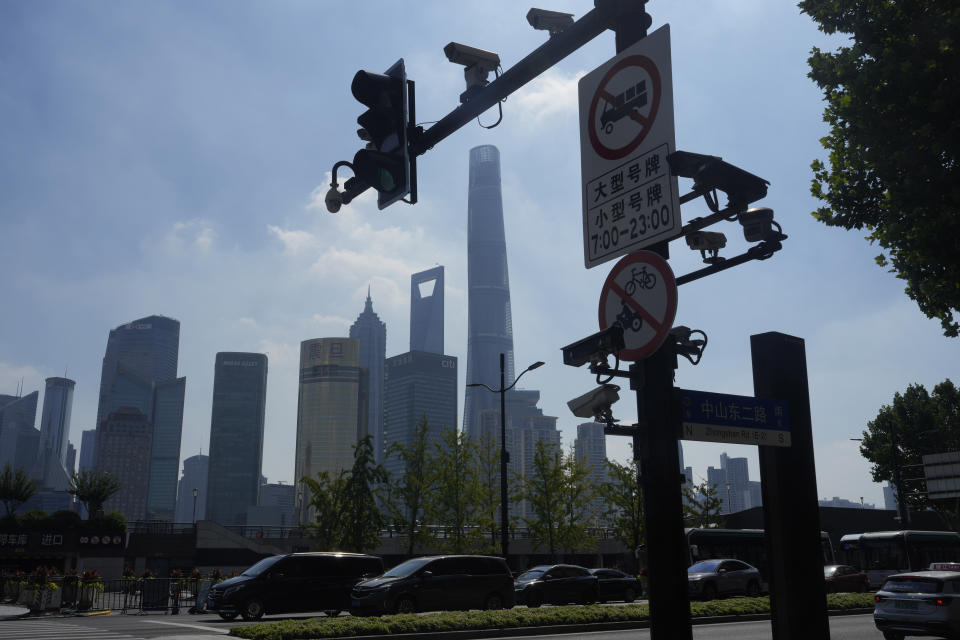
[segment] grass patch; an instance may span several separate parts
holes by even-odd
[[[648,620],[649,606],[635,604],[623,606],[577,605],[540,608],[536,609],[522,608],[500,611],[443,612],[424,615],[405,614],[363,618],[357,617],[317,618],[306,620],[288,620],[231,628],[230,635],[251,640],[277,640],[310,639],[456,631]],[[731,616],[770,613],[769,597],[756,597],[691,603],[692,617]],[[853,609],[873,606],[873,593],[861,594],[829,594],[826,601],[829,609]]]

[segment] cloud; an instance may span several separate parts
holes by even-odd
[[[512,95],[504,108],[519,109],[519,113],[510,113],[539,124],[546,119],[561,115],[571,116],[578,112],[578,95],[577,88],[580,78],[586,74],[583,70],[570,74],[552,68]]]
[[[208,221],[198,218],[184,221],[175,221],[166,239],[167,247],[170,252],[176,255],[188,253],[192,250],[197,253],[204,254],[210,253],[213,248],[216,237],[216,232]]]
[[[43,381],[45,377],[41,371],[30,365],[17,365],[10,363],[0,361],[0,393],[7,395],[15,395],[17,388],[20,384],[21,378],[23,381],[23,393],[24,395],[38,389]]]
[[[317,238],[309,232],[301,230],[286,230],[274,225],[268,225],[268,229],[269,233],[278,239],[284,245],[284,253],[290,255],[298,255],[308,249],[316,246],[317,242]]]

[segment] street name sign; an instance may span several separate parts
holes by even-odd
[[[579,96],[585,268],[589,268],[678,235],[682,226],[677,178],[671,175],[666,156],[676,150],[675,139],[669,25],[665,25],[581,78],[578,87]]]
[[[622,326],[625,346],[618,354],[619,359],[625,361],[638,361],[650,356],[661,346],[670,331],[677,310],[677,287],[673,273],[666,261],[656,253],[649,251],[638,251],[624,257],[614,266],[602,287],[598,312],[600,329],[604,330],[616,325]]]
[[[769,446],[791,446],[788,408],[785,403],[770,399],[681,389],[677,389],[680,403],[682,428],[681,439],[688,440]]]

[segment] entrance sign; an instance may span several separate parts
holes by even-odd
[[[623,327],[625,348],[618,353],[619,360],[630,361],[641,360],[653,354],[665,340],[675,317],[677,305],[677,287],[673,273],[666,261],[655,252],[639,251],[623,258],[614,266],[602,287],[599,306],[599,324],[601,331],[616,325]]]
[[[589,268],[636,250],[678,235],[681,228],[679,193],[676,176],[671,176],[666,156],[676,150],[675,143],[669,25],[665,25],[582,78],[578,86],[579,93],[585,266]]]
[[[682,429],[681,439],[701,441],[787,447],[791,445],[789,417],[785,403],[770,399],[689,390],[677,389],[680,401]]]

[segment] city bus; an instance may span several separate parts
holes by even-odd
[[[960,562],[960,533],[945,531],[924,531],[902,530],[900,531],[872,532],[843,535],[840,541],[839,556],[840,563],[857,567],[867,573],[871,587],[879,588],[887,576],[898,572],[925,570],[933,563],[951,563]]]
[[[687,540],[689,565],[701,560],[717,558],[731,558],[740,560],[758,568],[764,582],[769,583],[767,555],[764,530],[756,529],[688,528],[684,530]],[[834,550],[828,533],[821,531],[821,551],[824,565],[835,564]]]

